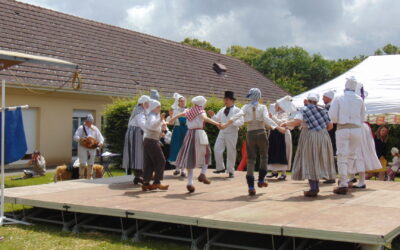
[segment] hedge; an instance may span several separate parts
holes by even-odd
[[[125,133],[127,129],[128,120],[133,109],[137,105],[138,96],[131,98],[123,98],[115,99],[112,104],[106,105],[104,113],[104,120],[103,133],[105,137],[108,150],[122,154],[123,150]],[[213,110],[215,113],[223,107],[224,107],[223,100],[216,97],[207,98],[206,110]],[[213,148],[220,129],[207,123],[205,130],[208,136],[211,147]],[[237,156],[237,165],[241,160],[241,149],[243,141],[245,137],[246,129],[242,127],[239,132],[237,148],[238,153]],[[162,111],[168,115],[168,111],[173,103],[173,98],[166,98],[161,96]],[[214,157],[213,159],[213,166],[215,166]],[[239,102],[235,105],[241,106]],[[189,107],[192,103],[188,103]],[[189,101],[192,98],[188,98]]]

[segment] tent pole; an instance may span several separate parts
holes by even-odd
[[[1,123],[1,196],[0,217],[0,226],[2,226],[4,221],[4,211],[5,207],[4,202],[4,190],[5,186],[4,167],[4,156],[5,148],[4,150],[5,138],[5,80],[2,80],[2,104],[1,109],[2,107],[1,118],[2,118]]]
[[[0,221],[0,226],[2,226],[8,224],[20,224],[31,225],[31,224],[26,222],[20,221],[14,219],[8,218],[4,216],[5,208],[4,198],[5,180],[4,165],[5,153],[5,113],[6,109],[5,94],[5,88],[6,84],[5,80],[2,80],[2,97],[1,116],[2,120],[1,121],[1,188]]]

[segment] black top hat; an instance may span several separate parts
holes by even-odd
[[[224,99],[227,98],[232,100],[236,100],[236,98],[234,96],[234,92],[230,91],[225,91]]]

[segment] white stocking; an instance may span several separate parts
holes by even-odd
[[[365,172],[361,172],[363,173],[359,173],[359,178],[360,176],[357,186],[361,186],[365,185],[365,180],[366,176]]]
[[[188,185],[193,185],[193,171],[195,170],[191,169],[187,169],[188,175],[187,174]]]
[[[201,174],[204,174],[205,175],[207,171],[208,167],[208,165],[204,165],[201,169]]]

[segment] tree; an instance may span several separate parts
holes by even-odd
[[[383,48],[378,49],[373,53],[376,55],[389,55],[400,54],[400,47],[394,45],[389,43],[390,44],[386,44]]]
[[[231,45],[227,50],[226,55],[234,57],[241,60],[252,66],[253,68],[257,59],[263,52],[263,50],[253,47],[250,46],[244,47],[237,45]]]
[[[221,49],[215,47],[210,43],[206,41],[201,41],[195,38],[186,38],[180,43],[185,44],[198,48],[199,48],[213,52],[217,53],[221,53]]]

